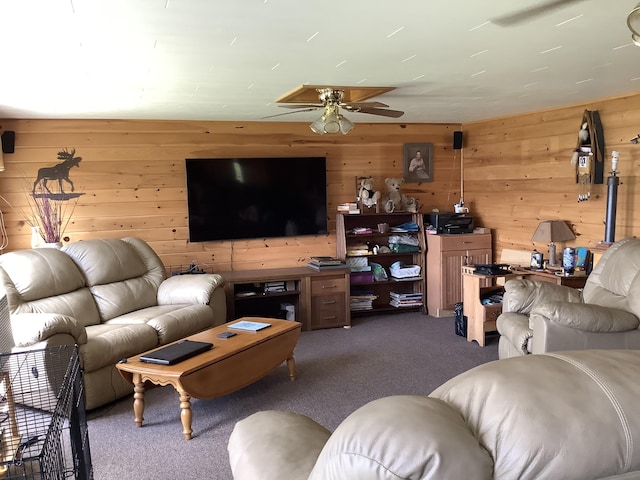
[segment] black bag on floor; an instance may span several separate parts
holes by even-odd
[[[454,305],[455,325],[455,335],[466,337],[467,335],[467,317],[463,315],[463,302],[459,302]]]

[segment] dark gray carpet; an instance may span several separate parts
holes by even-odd
[[[455,335],[453,318],[433,318],[416,312],[355,318],[351,329],[336,328],[302,333],[295,352],[297,380],[291,383],[284,365],[257,383],[226,397],[210,400],[192,400],[194,439],[187,441],[183,440],[178,397],[172,386],[150,389],[145,396],[145,419],[143,428],[136,428],[133,421],[132,396],[89,413],[89,436],[95,480],[227,479],[232,479],[228,461],[227,442],[236,421],[258,411],[273,409],[293,411],[307,415],[332,430],[350,413],[371,400],[389,395],[406,394],[426,395],[450,378],[477,365],[497,359],[497,336],[489,335],[484,349]]]

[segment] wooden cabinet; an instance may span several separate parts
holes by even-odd
[[[349,289],[349,268],[341,268],[324,271],[316,271],[305,266],[288,268],[219,272],[225,280],[225,289],[227,305],[227,321],[248,316],[282,318],[283,304],[290,305],[295,313],[295,320],[301,323],[303,330],[309,330],[333,327],[350,327],[350,312],[348,307]],[[283,282],[284,290],[270,290],[270,286]]]
[[[344,326],[349,325],[345,322],[345,318],[349,316],[348,308],[349,286],[348,276],[343,274],[339,275],[330,275],[314,276],[310,277],[311,289],[311,310],[310,325],[311,329]]]
[[[418,310],[425,314],[424,255],[425,247],[422,214],[404,213],[366,213],[357,215],[337,214],[337,257],[352,263],[360,263],[364,265],[377,264],[384,268],[388,280],[375,280],[360,272],[351,272],[350,288],[351,296],[348,305],[352,315],[412,310]],[[389,242],[392,236],[409,235],[416,244],[416,251],[405,251],[401,248],[394,248],[388,251],[384,248],[398,242]],[[419,273],[410,277],[397,279],[392,276],[390,268],[396,261],[405,266],[418,266]],[[418,226],[417,231],[401,232],[393,229],[411,221]],[[389,230],[383,233],[378,230],[378,224],[389,224]],[[363,245],[365,252],[356,253],[352,250],[358,245]],[[355,233],[355,229],[365,229],[365,233]]]
[[[488,264],[492,262],[492,255],[491,234],[447,234],[443,235],[426,235],[427,244],[426,269],[427,313],[435,317],[452,316],[455,304],[462,301],[463,297],[462,276],[462,267],[466,265],[481,264]]]
[[[492,276],[473,273],[473,268],[461,268],[463,283],[463,312],[467,319],[467,338],[468,342],[475,340],[481,347],[485,346],[485,333],[495,331],[497,317],[502,313],[502,294],[504,290],[503,286],[506,281],[521,276],[517,274],[509,274]],[[483,299],[489,299],[493,293],[500,293],[500,301],[483,303]]]

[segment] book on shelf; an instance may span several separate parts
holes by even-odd
[[[390,305],[396,307],[409,307],[422,306],[422,293],[418,292],[403,293],[391,291],[390,294]]]
[[[359,214],[360,210],[358,204],[353,202],[348,202],[350,203],[342,203],[337,206],[337,208],[338,212],[348,214]]]
[[[323,256],[312,256],[310,263],[322,266],[329,265],[341,265],[345,263],[340,259],[335,257]]]
[[[312,262],[308,262],[306,266],[317,271],[322,271],[332,269],[341,269],[346,268],[346,264],[343,263],[339,264],[334,264],[320,265]]]
[[[271,282],[266,282],[262,284],[263,293],[264,292],[281,292],[286,290],[286,285],[284,281],[269,281]]]
[[[351,245],[347,247],[346,251],[347,255],[352,256],[369,255],[373,254],[372,253],[369,249],[368,245],[364,244],[354,244],[356,245]]]
[[[367,272],[372,271],[372,269],[371,265],[366,265],[362,266],[350,266],[350,271],[353,272]]]
[[[379,297],[369,292],[353,292],[350,301],[350,311],[364,311],[373,309],[373,301]]]
[[[394,300],[390,300],[390,305],[397,308],[408,307],[413,307],[422,306],[422,302],[399,302]]]

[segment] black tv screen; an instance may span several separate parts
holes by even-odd
[[[186,159],[186,172],[188,208],[189,241],[195,242],[316,235],[327,234],[326,180],[326,157],[280,157],[276,158],[240,158]]]

